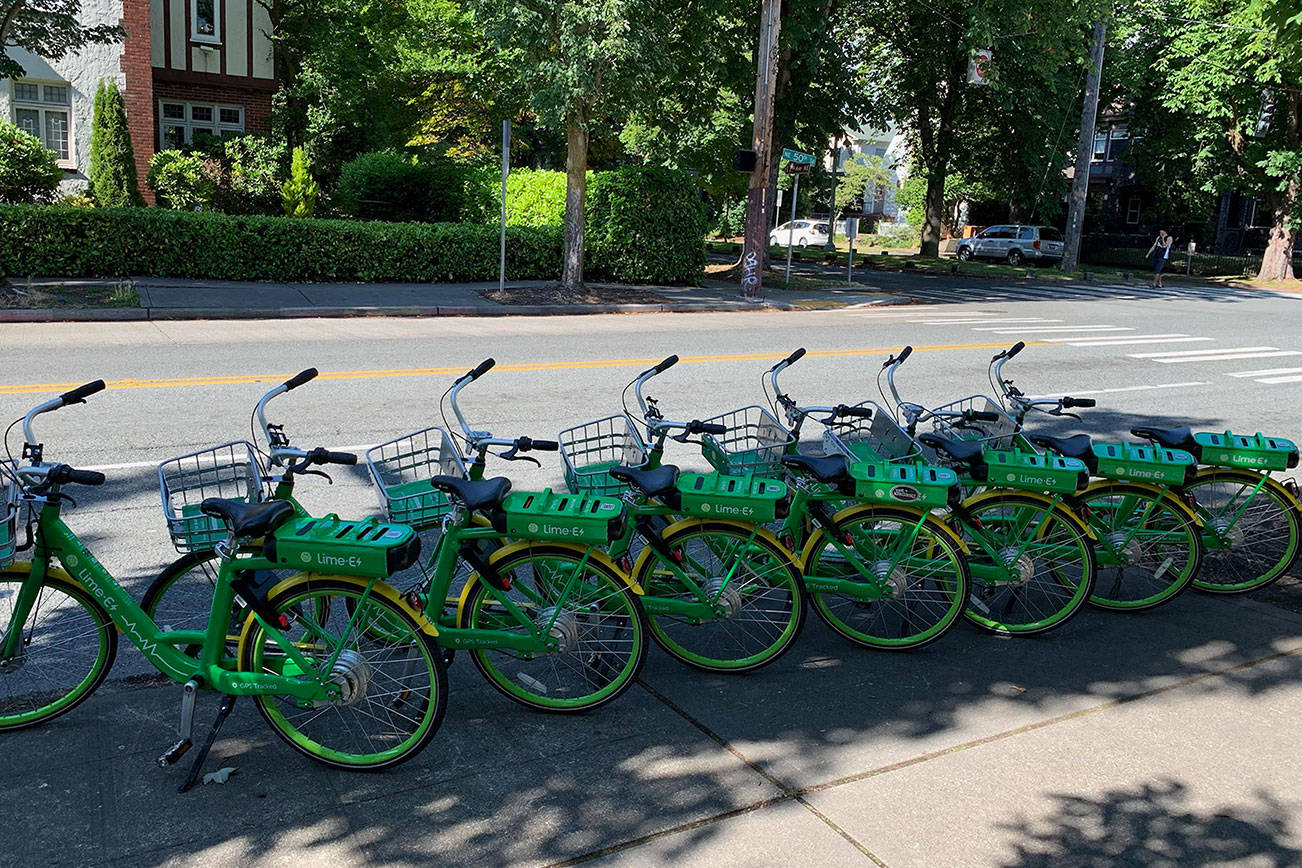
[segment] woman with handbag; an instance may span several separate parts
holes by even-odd
[[[1169,258],[1171,249],[1174,243],[1174,238],[1164,229],[1159,229],[1157,236],[1146,254],[1146,258],[1153,258],[1153,277],[1152,288],[1163,288],[1162,273]]]

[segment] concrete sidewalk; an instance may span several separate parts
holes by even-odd
[[[602,284],[588,284],[598,296],[604,288],[640,291],[666,300],[643,303],[517,304],[496,302],[480,293],[498,289],[498,282],[431,284],[365,284],[343,283],[289,284],[259,282],[134,278],[130,282],[140,296],[139,307],[0,309],[0,322],[83,320],[211,319],[369,316],[482,316],[776,310],[804,309],[800,293],[785,293],[756,300],[741,297],[735,284],[709,280],[701,287],[668,286],[608,287]],[[44,278],[29,281],[33,287],[114,287],[123,281]],[[549,281],[508,281],[505,289],[524,292],[556,285]],[[862,300],[867,303],[900,301],[889,296],[866,294]]]
[[[0,790],[8,815],[7,848],[15,865],[540,865],[585,863],[626,866],[826,866],[1302,865],[1302,756],[1296,748],[1296,721],[1302,717],[1302,617],[1265,603],[1191,594],[1141,617],[1088,611],[1058,632],[1037,639],[999,640],[963,626],[923,652],[896,655],[851,648],[811,617],[799,645],[772,667],[744,677],[709,676],[681,667],[653,648],[640,684],[609,708],[578,717],[540,715],[521,709],[486,686],[463,654],[454,663],[447,721],[427,751],[400,769],[377,775],[334,773],[301,758],[271,736],[247,700],[235,710],[208,766],[238,768],[227,784],[174,794],[185,768],[157,769],[152,760],[173,741],[179,689],[117,682],[50,726],[6,735]],[[206,696],[196,726],[205,728],[215,702]]]

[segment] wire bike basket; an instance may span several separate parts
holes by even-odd
[[[730,475],[754,474],[764,476],[777,476],[782,474],[781,458],[796,438],[766,409],[757,405],[751,405],[704,420],[708,424],[721,424],[728,430],[722,435],[705,434],[702,439],[702,452],[706,460],[719,472]]]
[[[10,565],[16,558],[18,518],[20,507],[18,500],[18,490],[16,484],[11,481],[0,488],[0,548],[0,568]]]
[[[874,401],[866,401],[854,406],[871,408],[874,414],[869,418],[844,418],[835,425],[826,427],[823,436],[823,450],[826,455],[842,455],[852,462],[915,462],[923,459],[921,448],[896,422],[890,413]]]
[[[625,414],[617,414],[560,431],[557,438],[563,463],[566,485],[571,493],[618,496],[628,490],[628,485],[610,476],[610,469],[617,466],[641,467],[647,462],[647,447],[638,433],[636,424]]]
[[[163,510],[174,547],[182,553],[209,549],[226,538],[228,532],[224,521],[203,514],[200,507],[204,499],[214,497],[252,503],[260,502],[269,496],[267,477],[255,446],[247,441],[234,441],[212,448],[198,451],[163,462],[157,467]]]
[[[988,449],[1005,450],[1021,448],[1027,451],[1038,451],[1026,444],[1019,443],[1016,421],[996,403],[984,395],[973,395],[933,409],[932,428],[935,433],[954,439],[981,441]],[[997,419],[993,421],[962,421],[955,414],[967,412],[979,412],[996,414]]]
[[[379,494],[381,506],[390,521],[424,529],[438,524],[453,508],[448,494],[432,488],[429,482],[433,477],[442,475],[466,478],[467,470],[457,445],[445,429],[433,426],[378,445],[366,451],[366,461],[371,478]]]

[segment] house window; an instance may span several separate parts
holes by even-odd
[[[1141,197],[1137,195],[1132,195],[1128,198],[1126,217],[1126,223],[1129,225],[1134,225],[1139,223],[1141,210]]]
[[[66,83],[51,83],[28,81],[14,81],[12,93],[15,125],[39,139],[45,147],[54,152],[61,166],[69,168],[74,166],[70,121],[71,90]]]
[[[163,148],[178,148],[193,143],[195,134],[200,133],[217,136],[236,135],[244,132],[244,107],[162,101],[160,105],[160,138]]]
[[[1109,160],[1115,161],[1123,158],[1127,151],[1130,143],[1130,139],[1128,128],[1123,126],[1112,129],[1110,137],[1111,141],[1109,148]]]
[[[220,0],[191,0],[192,41],[214,44],[221,44],[220,21]]]

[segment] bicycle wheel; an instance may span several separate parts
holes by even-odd
[[[1203,541],[1205,553],[1201,571],[1193,582],[1194,588],[1211,593],[1236,594],[1267,586],[1286,574],[1298,560],[1302,533],[1302,520],[1296,502],[1284,488],[1271,478],[1263,486],[1261,474],[1230,469],[1202,469],[1186,490],[1194,499],[1203,522]]]
[[[117,649],[117,631],[104,609],[83,589],[58,577],[47,576],[24,623],[15,624],[14,606],[28,571],[11,568],[0,571],[0,642],[16,630],[22,631],[22,647],[14,658],[0,660],[0,731],[15,730],[43,723],[73,709],[98,688],[110,671]]]
[[[305,576],[286,582],[267,602],[289,625],[281,632],[324,674],[333,660],[327,677],[343,690],[338,701],[312,703],[274,694],[252,697],[260,713],[275,733],[293,748],[319,762],[335,768],[377,770],[398,765],[419,753],[438,730],[446,709],[447,677],[440,651],[409,611],[374,589],[367,595],[367,581],[342,577]],[[293,665],[254,617],[247,618],[240,637],[239,662],[241,671],[286,673]]]
[[[931,515],[892,507],[856,506],[837,514],[836,523],[843,539],[847,539],[859,564],[866,565],[877,580],[870,583],[840,550],[829,542],[826,528],[818,528],[807,543],[804,575],[813,611],[834,631],[854,643],[875,649],[902,650],[921,647],[940,638],[959,621],[969,590],[969,577],[961,548],[954,534]],[[820,579],[857,582],[855,593],[812,590]]]
[[[672,565],[651,551],[639,560],[634,577],[647,595],[690,604],[705,602],[717,607],[715,617],[692,617],[680,614],[648,612],[647,618],[652,637],[670,656],[699,669],[715,672],[741,672],[755,670],[779,658],[797,640],[804,622],[804,597],[799,573],[789,554],[771,539],[734,524],[702,520],[679,523],[660,538],[676,556]],[[705,598],[683,584],[672,568],[683,571]]]
[[[462,608],[461,627],[528,635],[543,629],[558,643],[555,651],[534,653],[506,648],[475,648],[468,655],[490,684],[511,699],[533,709],[555,712],[576,712],[594,709],[615,699],[632,685],[646,657],[647,629],[642,606],[619,573],[594,556],[584,560],[583,550],[562,544],[528,543],[508,547],[497,552],[490,562],[510,585],[510,591],[497,591],[532,621],[524,625],[477,577]]]
[[[1203,555],[1201,532],[1186,507],[1172,496],[1131,482],[1101,481],[1093,484],[1081,495],[1082,513],[1096,538],[1095,547],[1098,571],[1089,603],[1100,608],[1122,611],[1141,611],[1167,603],[1182,593],[1195,578]]]
[[[209,549],[187,553],[170,564],[153,580],[142,598],[142,608],[162,630],[206,630],[220,564],[215,552]],[[230,656],[235,657],[241,627],[246,619],[243,609],[237,603],[232,609],[228,632],[227,651]],[[269,588],[296,572],[291,570],[259,570],[255,577],[258,584]],[[198,658],[199,645],[192,645],[181,648],[186,655]]]
[[[1062,505],[1026,494],[997,491],[970,497],[963,533],[971,540],[969,560],[973,574],[972,589],[965,615],[970,621],[989,631],[1002,634],[1032,635],[1055,629],[1068,621],[1085,605],[1094,584],[1096,562],[1092,546],[1080,519]]]

